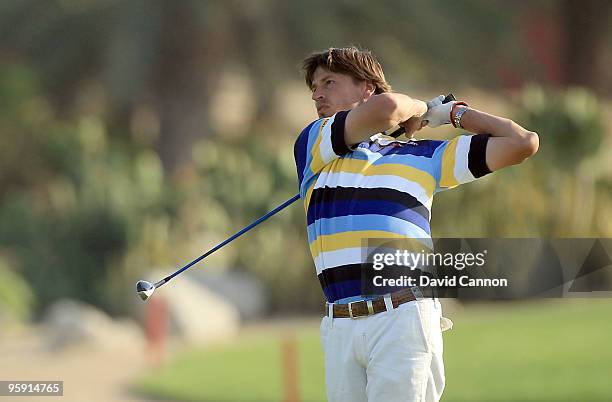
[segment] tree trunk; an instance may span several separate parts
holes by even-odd
[[[184,3],[167,1],[164,5],[158,70],[155,87],[158,111],[160,118],[160,136],[158,144],[159,154],[166,172],[173,173],[179,168],[191,162],[191,152],[195,141],[209,134],[209,107],[211,96],[215,91],[226,55],[223,50],[227,39],[225,31],[221,28],[224,24],[213,13],[219,9],[213,4],[207,4],[207,23],[199,22],[194,13],[194,7],[184,7]]]
[[[603,52],[603,47],[607,45],[606,36],[609,26],[609,14],[612,4],[609,0],[564,0],[561,6],[561,19],[563,27],[564,44],[563,63],[565,67],[565,84],[570,85],[586,86],[596,91],[601,88],[603,76],[603,69],[601,56]]]

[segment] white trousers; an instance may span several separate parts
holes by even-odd
[[[443,351],[442,325],[448,326],[453,324],[441,315],[441,307],[438,300],[429,298],[405,303],[392,310],[357,319],[323,317],[321,324],[321,340],[325,356],[326,385],[328,402],[408,402],[439,401],[444,388],[445,379],[442,355]]]

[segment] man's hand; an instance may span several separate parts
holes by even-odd
[[[428,111],[422,118],[425,122],[426,126],[434,128],[442,125],[451,123],[450,117],[450,113],[452,109],[456,102],[452,102],[442,103],[446,96],[440,95],[427,102]]]
[[[410,137],[417,131],[418,131],[427,125],[427,121],[423,120],[423,116],[414,116],[409,119],[399,124],[399,126],[404,128],[406,137]]]
[[[405,135],[410,138],[414,133],[426,126],[437,127],[441,125],[450,123],[450,111],[454,102],[443,103],[445,97],[444,95],[440,95],[425,103],[427,106],[427,112],[422,116],[415,116],[399,124],[405,131]],[[439,107],[445,105],[449,105],[446,114],[449,120],[445,122],[441,122],[445,110],[444,110]],[[435,125],[432,125],[432,120]],[[435,108],[438,109],[431,110]]]

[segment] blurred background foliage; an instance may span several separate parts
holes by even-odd
[[[434,205],[432,227],[434,236],[589,237],[612,236],[612,173],[609,99],[612,92],[611,48],[610,1],[538,1],[517,3],[473,0],[447,3],[441,0],[407,2],[239,0],[224,1],[116,0],[5,0],[0,7],[0,301],[19,317],[36,316],[48,303],[60,297],[72,297],[92,303],[114,314],[125,314],[134,281],[154,268],[172,271],[298,192],[292,146],[302,127],[317,117],[296,65],[307,53],[330,46],[361,45],[377,53],[395,90],[426,99],[451,90],[477,108],[506,115],[541,135],[540,153],[519,168],[509,168],[459,190],[439,194]],[[319,312],[322,295],[308,251],[303,207],[296,204],[200,265],[205,269],[250,271],[266,284],[275,313],[305,306]],[[455,135],[449,130],[423,131],[423,136]]]

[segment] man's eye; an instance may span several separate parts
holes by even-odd
[[[334,80],[327,80],[326,82],[328,85],[335,82]]]

